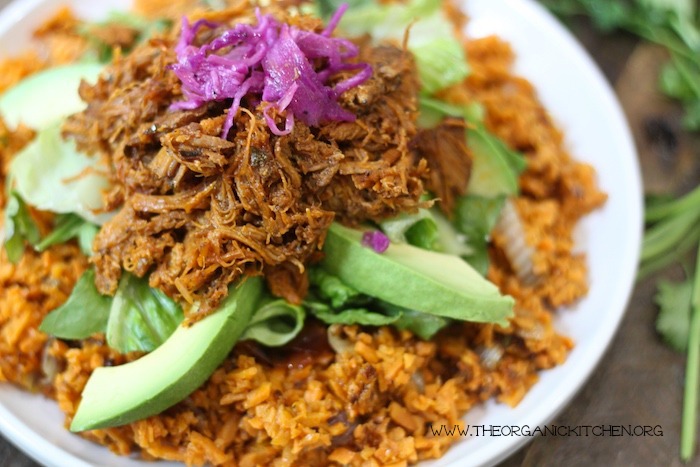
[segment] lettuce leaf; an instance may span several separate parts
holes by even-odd
[[[449,324],[450,320],[444,317],[407,309],[397,310],[399,317],[393,324],[397,328],[403,330],[408,330],[419,337],[425,340],[429,340],[438,332]]]
[[[368,302],[369,298],[343,282],[337,277],[328,273],[320,267],[312,267],[308,269],[309,281],[313,288],[313,292],[321,300],[328,303],[332,308],[336,309],[352,305],[360,305]]]
[[[391,242],[398,243],[407,243],[425,249],[436,251],[441,251],[439,226],[434,217],[434,211],[426,209],[419,209],[416,214],[402,213],[392,218],[384,220],[379,224],[380,228],[387,236]]]
[[[435,251],[441,251],[441,247],[439,242],[440,236],[438,230],[438,226],[433,218],[425,218],[417,222],[406,231],[405,235],[408,243],[423,249]]]
[[[321,321],[327,324],[359,325],[366,326],[382,326],[391,325],[399,329],[407,329],[423,339],[430,339],[441,329],[450,323],[449,319],[399,307],[360,293],[345,284],[338,278],[324,271],[320,268],[310,268],[309,275],[311,285],[309,295],[302,305],[306,311]]]
[[[380,222],[379,226],[384,233],[389,238],[391,242],[398,243],[403,243],[408,241],[407,236],[407,232],[417,224],[427,219],[431,220],[431,213],[426,209],[419,209],[416,213],[412,214],[408,213],[401,213],[394,217],[386,219]]]
[[[408,48],[414,55],[421,82],[421,92],[429,96],[440,90],[462,81],[468,74],[469,70],[463,46],[453,33],[454,27],[442,10],[440,0],[410,0],[406,3],[385,3],[361,1],[350,2],[350,7],[341,20],[339,27],[345,34],[358,36],[369,34],[376,41],[392,39],[402,43],[408,29]],[[320,10],[325,13],[336,5],[329,2],[321,2]]]
[[[76,238],[82,252],[87,256],[92,255],[92,244],[98,231],[99,227],[73,214],[58,215],[53,230],[42,239],[38,227],[30,215],[28,207],[21,197],[14,190],[10,195],[4,214],[5,235],[4,246],[9,260],[13,263],[17,263],[23,255],[26,243],[34,247],[37,252],[42,252],[54,245],[65,243]]]
[[[9,260],[13,263],[18,263],[24,252],[25,242],[35,246],[40,240],[40,233],[36,224],[30,215],[28,207],[20,195],[15,191],[11,191],[7,203],[4,214],[4,246]]]
[[[462,257],[473,253],[472,249],[468,244],[466,236],[458,231],[450,220],[440,211],[435,207],[431,209],[432,217],[437,227],[437,246],[436,250],[444,253]]]
[[[505,196],[490,198],[473,195],[459,197],[455,209],[454,224],[458,231],[466,236],[467,245],[472,249],[471,253],[462,256],[475,269],[485,276],[488,270],[489,263],[488,248],[491,233],[498,221],[505,202]]]
[[[70,213],[57,216],[54,230],[35,245],[35,249],[40,252],[45,250],[54,245],[65,243],[73,239],[77,239],[82,252],[87,256],[92,255],[92,245],[95,237],[99,230],[98,226],[87,221],[75,214]]]
[[[334,310],[329,306],[320,302],[309,301],[305,303],[304,307],[320,320],[327,324],[359,325],[368,326],[381,326],[393,324],[400,318],[400,315],[392,316],[370,310],[366,308],[350,308],[339,310]]]
[[[74,340],[88,338],[94,334],[104,332],[109,318],[112,301],[111,297],[100,295],[95,286],[95,272],[93,268],[88,268],[77,282],[71,294],[65,303],[48,314],[41,323],[39,330],[47,334],[60,338]]]
[[[91,47],[88,51],[88,55],[96,55],[96,57],[85,57],[95,59],[102,63],[111,63],[114,51],[112,47],[106,43],[99,36],[94,34],[93,29],[96,28],[110,26],[122,26],[134,30],[135,35],[134,46],[144,42],[153,36],[158,33],[165,32],[171,25],[173,21],[163,18],[155,19],[150,19],[131,12],[111,11],[105,20],[97,23],[86,23],[81,25],[78,29],[78,33],[88,40]],[[131,49],[121,51],[124,53],[129,53]]]
[[[75,213],[87,221],[100,225],[107,221],[112,215],[111,213],[97,213],[103,206],[102,192],[109,188],[110,184],[106,176],[108,169],[102,165],[99,157],[91,157],[77,151],[74,142],[64,140],[61,136],[60,122],[40,131],[35,140],[16,156],[10,166],[9,177],[13,179],[15,191],[29,204],[41,210],[57,213]]]
[[[150,352],[162,344],[174,331],[182,321],[184,316],[181,307],[161,291],[150,287],[147,280],[124,272],[117,291],[112,301],[106,328],[106,338],[109,346],[123,353],[138,351]]]
[[[303,328],[305,317],[305,312],[303,307],[291,304],[282,299],[270,301],[262,306],[255,312],[243,334],[240,340],[249,339],[254,340],[268,347],[275,347],[285,345],[296,337]]]
[[[101,295],[96,289],[94,268],[90,268],[80,277],[67,301],[44,318],[39,329],[43,332],[59,338],[72,340],[85,339],[97,333],[106,333],[107,342],[110,347],[123,353],[135,351],[150,352],[159,346],[172,334],[183,319],[183,312],[179,305],[159,290],[150,287],[147,280],[124,272],[117,291],[114,297]],[[281,346],[292,340],[303,328],[305,317],[304,309],[281,300],[268,299],[267,303],[259,308],[248,325],[241,339],[253,339],[268,347]]]

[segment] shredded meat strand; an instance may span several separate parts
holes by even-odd
[[[440,201],[439,206],[448,216],[452,214],[455,206],[456,198],[465,194],[467,189],[472,167],[472,157],[466,142],[466,125],[463,120],[454,118],[446,118],[435,128],[421,130],[413,140],[411,146],[417,153],[428,161],[430,172],[427,187]]]
[[[84,83],[79,92],[88,105],[85,111],[70,118],[64,127],[64,135],[74,139],[82,150],[107,157],[113,169],[111,192],[106,196],[107,206],[119,213],[101,229],[94,243],[97,288],[104,294],[114,294],[123,270],[149,278],[150,285],[185,303],[188,324],[214,310],[227,293],[229,285],[244,275],[266,274],[272,292],[298,304],[304,297],[307,286],[304,265],[321,250],[327,229],[335,219],[351,225],[378,220],[420,207],[429,165],[410,145],[416,134],[418,81],[412,56],[394,46],[361,44],[360,60],[370,63],[375,71],[371,79],[341,96],[340,103],[358,116],[355,122],[332,123],[315,128],[297,121],[290,135],[278,137],[270,132],[264,120],[262,106],[244,101],[227,140],[219,137],[228,106],[226,102],[213,102],[191,111],[169,111],[170,105],[182,98],[180,83],[168,67],[176,61],[173,50],[175,31],[135,48],[127,58],[119,56],[93,87]],[[306,26],[321,27],[316,23],[294,20]]]

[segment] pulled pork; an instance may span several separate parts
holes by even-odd
[[[74,139],[81,150],[106,156],[112,167],[113,190],[106,195],[108,210],[118,209],[116,216],[102,228],[93,245],[97,288],[104,294],[114,294],[123,269],[141,277],[148,275],[150,285],[185,303],[188,323],[214,310],[227,293],[229,285],[246,274],[265,274],[272,292],[296,303],[307,293],[304,266],[320,252],[328,226],[336,219],[348,224],[381,219],[420,207],[428,165],[409,145],[416,134],[418,80],[411,55],[395,47],[362,45],[359,59],[373,65],[373,78],[342,95],[339,103],[357,115],[357,121],[332,123],[315,129],[297,121],[291,134],[277,137],[270,132],[263,117],[262,108],[244,100],[227,140],[220,137],[229,102],[212,102],[194,110],[170,111],[169,106],[182,98],[180,82],[168,67],[177,60],[173,51],[175,38],[173,33],[137,47],[128,57],[118,57],[94,86],[82,84],[79,95],[88,103],[85,111],[70,118],[64,126],[64,135]]]
[[[417,153],[428,161],[430,171],[426,186],[440,201],[440,207],[450,218],[454,210],[457,198],[465,194],[472,167],[472,157],[467,146],[465,135],[466,123],[463,119],[451,118],[445,118],[437,127],[428,129],[422,129],[412,141],[411,146]]]

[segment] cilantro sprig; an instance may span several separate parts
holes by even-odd
[[[698,403],[698,386],[700,382],[700,276],[700,253],[697,257],[696,271],[692,288],[690,329],[687,342],[688,348],[688,353],[686,365],[686,380],[684,390],[684,401],[682,417],[681,440],[680,454],[683,461],[689,461],[694,455],[697,424],[696,418]]]
[[[540,0],[544,5],[557,15],[563,18],[579,15],[586,15],[601,31],[625,30],[647,41],[660,45],[668,51],[670,59],[661,72],[659,82],[661,90],[669,96],[679,100],[683,105],[685,113],[683,121],[685,128],[694,131],[700,130],[700,21],[698,8],[696,0]]]

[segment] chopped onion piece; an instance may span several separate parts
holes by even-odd
[[[338,354],[345,352],[350,352],[354,350],[354,344],[340,336],[341,329],[341,325],[337,324],[331,324],[327,330],[327,334],[328,342],[331,348]]]
[[[539,279],[534,270],[533,257],[535,252],[533,247],[527,244],[523,225],[520,217],[512,200],[508,199],[505,203],[499,219],[496,228],[505,238],[504,249],[504,253],[517,276],[522,283],[527,286],[534,286]]]

